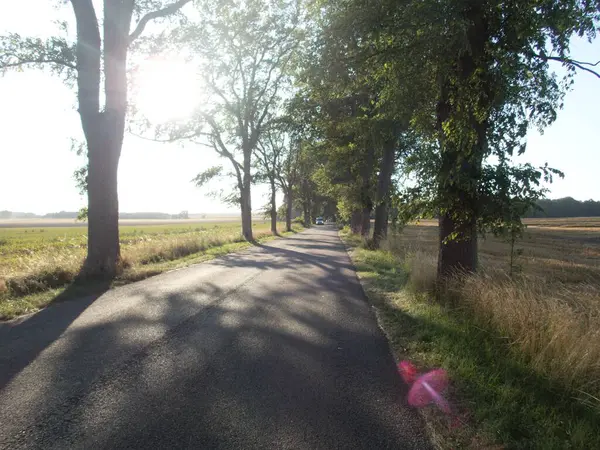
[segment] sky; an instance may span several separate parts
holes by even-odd
[[[0,210],[32,212],[39,214],[63,210],[74,211],[85,205],[85,198],[78,193],[73,178],[73,171],[84,164],[84,159],[71,149],[71,138],[81,139],[82,132],[75,104],[75,91],[63,84],[61,80],[46,72],[27,69],[21,72],[10,72],[0,78]],[[182,145],[154,143],[126,134],[119,169],[119,196],[120,210],[126,212],[145,211],[205,213],[236,212],[233,208],[205,195],[206,191],[196,188],[190,181],[197,173],[222,162],[211,149],[193,144]],[[576,75],[574,89],[566,95],[564,109],[559,112],[557,121],[541,134],[535,130],[530,131],[527,152],[518,161],[539,165],[548,164],[565,172],[565,180],[556,180],[550,187],[550,199],[571,196],[579,200],[600,199],[600,186],[598,170],[600,157],[600,80],[587,72]],[[189,89],[198,89],[193,73],[176,63],[173,70],[158,65],[147,69],[140,90],[146,112],[159,118],[167,117],[189,109]],[[46,37],[54,31],[53,18],[71,17],[69,4],[58,11],[46,0],[20,0],[1,7],[0,22],[0,35],[14,31],[24,36]],[[572,54],[576,60],[600,61],[600,38],[591,44],[578,39],[573,41]],[[257,210],[267,203],[267,188],[253,187],[253,209]],[[228,189],[233,181],[212,184],[211,189]],[[177,87],[166,95],[163,91],[168,85]]]

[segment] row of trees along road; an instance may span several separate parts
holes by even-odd
[[[140,127],[151,139],[194,145],[217,153],[225,164],[202,169],[192,182],[201,187],[219,176],[233,179],[233,192],[221,192],[221,198],[240,207],[243,237],[252,241],[251,191],[253,183],[269,184],[271,227],[276,232],[276,191],[284,193],[287,230],[291,229],[292,210],[301,209],[307,226],[315,215],[335,215],[377,248],[388,233],[388,224],[425,216],[439,217],[439,278],[457,270],[477,270],[477,233],[519,233],[522,218],[548,190],[544,185],[561,172],[553,168],[512,163],[513,154],[526,151],[525,138],[530,127],[544,128],[554,121],[577,69],[600,78],[593,62],[582,62],[571,56],[568,47],[573,36],[594,38],[600,13],[599,0],[386,0],[375,2],[364,0],[188,0],[172,1],[148,0],[70,0],[78,33],[75,42],[59,36],[43,41],[12,34],[0,38],[0,69],[5,70],[25,66],[49,68],[68,82],[76,79],[78,106],[87,146],[88,254],[83,270],[85,275],[115,276],[119,260],[117,170],[126,127]],[[185,121],[154,124],[140,118],[128,101],[128,56],[128,52],[183,55],[202,75],[203,95],[194,114]],[[566,67],[566,76],[558,78],[550,64]],[[148,24],[154,22],[151,33],[141,37]],[[95,8],[103,13],[102,29]]]

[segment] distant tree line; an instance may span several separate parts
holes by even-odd
[[[32,219],[36,218],[41,219],[77,219],[80,212],[63,211],[52,213],[48,213],[44,215],[39,215],[32,213],[15,212],[4,210],[0,212],[0,219]],[[177,214],[171,214],[156,212],[151,212],[119,213],[119,219],[155,220],[180,219],[188,219],[189,215],[188,211],[183,211]]]
[[[529,218],[550,217],[554,218],[573,217],[595,217],[600,216],[600,201],[589,200],[583,201],[579,201],[571,197],[556,199],[542,199],[537,202],[538,208],[533,209],[525,216]]]

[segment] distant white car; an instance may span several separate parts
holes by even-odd
[[[324,225],[324,219],[321,217],[317,217],[316,220],[316,225]]]

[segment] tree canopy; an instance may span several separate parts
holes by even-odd
[[[233,179],[234,189],[221,198],[240,207],[243,237],[253,240],[251,190],[256,183],[268,183],[272,233],[277,233],[277,192],[284,193],[286,228],[290,231],[293,210],[302,210],[306,227],[318,216],[337,217],[376,248],[388,234],[388,224],[423,217],[439,218],[439,278],[459,271],[477,271],[477,241],[480,233],[511,234],[522,229],[521,218],[544,206],[549,210],[596,212],[595,204],[543,200],[554,177],[563,175],[557,168],[514,162],[514,157],[527,151],[527,133],[532,129],[543,130],[555,121],[576,71],[599,78],[598,62],[577,60],[569,51],[572,37],[595,38],[600,18],[599,0],[387,0],[376,2],[364,0],[311,1],[289,0],[102,1],[102,22],[91,0],[71,0],[77,28],[75,43],[60,35],[44,41],[12,34],[0,38],[0,71],[26,66],[49,69],[75,87],[89,164],[77,172],[78,187],[88,192],[89,230],[87,270],[114,275],[119,260],[117,171],[126,125],[135,109],[129,102],[130,83],[128,53],[139,50],[156,56],[176,52],[200,73],[201,90],[191,117],[148,125],[154,130],[153,139],[180,143],[218,154],[224,164],[199,168],[192,182],[203,189],[213,178]],[[143,35],[148,24],[179,18],[160,32]],[[564,77],[555,73],[556,64],[566,68]]]

